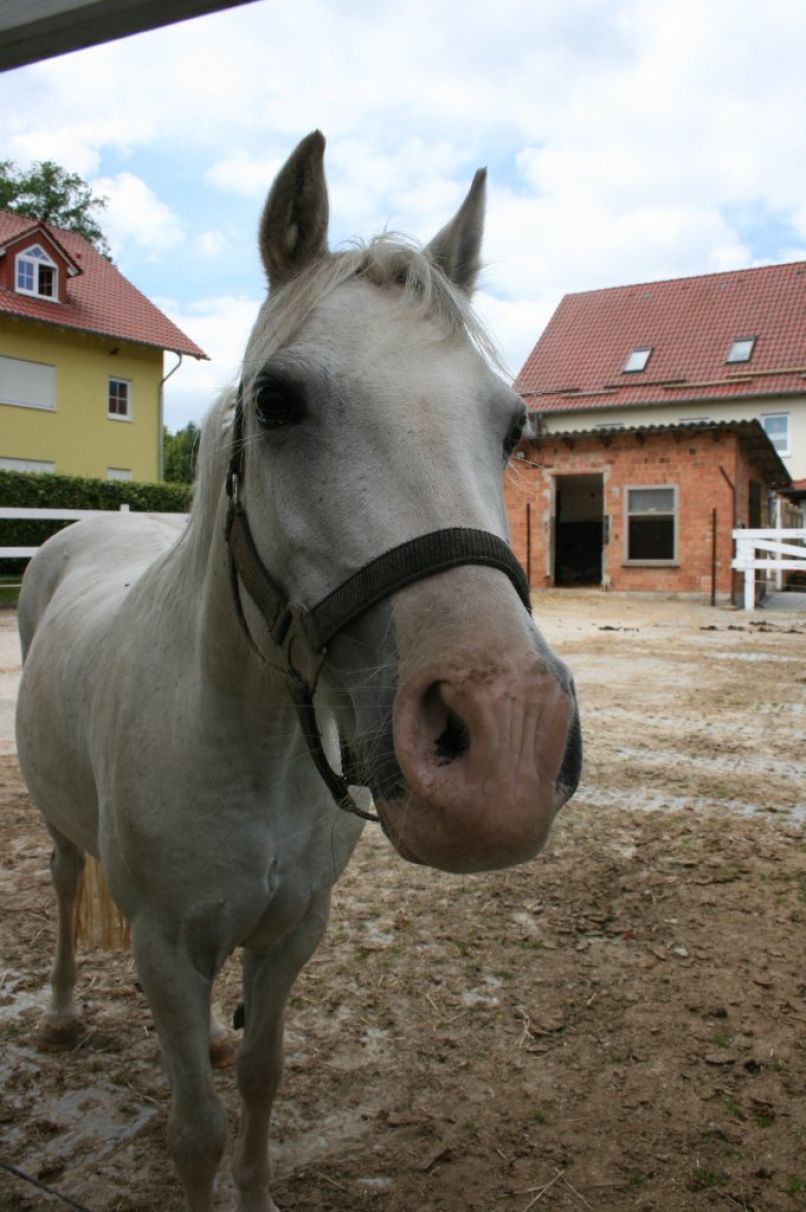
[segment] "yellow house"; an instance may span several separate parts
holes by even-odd
[[[38,471],[112,479],[156,480],[161,477],[163,352],[200,359],[207,356],[82,237],[0,209],[0,469]]]

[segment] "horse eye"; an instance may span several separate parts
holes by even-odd
[[[518,415],[512,422],[507,433],[504,443],[504,453],[507,458],[512,454],[523,436],[526,422],[524,415]]]
[[[260,426],[265,429],[277,429],[296,423],[301,420],[304,413],[304,406],[300,391],[295,385],[257,379],[253,393],[253,399],[256,418]]]

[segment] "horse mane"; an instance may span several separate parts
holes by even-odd
[[[357,241],[348,248],[318,259],[282,288],[271,292],[263,304],[249,339],[241,373],[242,389],[247,396],[251,383],[270,355],[289,344],[319,303],[339,287],[353,279],[365,280],[381,289],[398,291],[401,315],[408,314],[414,320],[426,318],[436,325],[437,339],[465,336],[495,370],[504,371],[492,340],[464,292],[454,285],[421,247],[401,236],[385,233],[365,243]],[[229,387],[219,397],[203,420],[190,521],[181,547],[189,558],[194,578],[198,576],[198,561],[206,563],[214,533],[226,471],[231,452],[231,427],[237,396],[236,387]]]

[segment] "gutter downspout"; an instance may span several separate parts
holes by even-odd
[[[734,544],[732,533],[737,526],[737,496],[736,487],[734,483],[730,478],[721,464],[719,470],[725,481],[731,490],[732,498],[732,504],[731,515],[732,517],[730,547],[729,547],[731,562],[732,563]],[[736,575],[731,566],[730,573],[731,597],[731,605],[736,606]]]
[[[158,476],[159,481],[163,482],[164,476],[164,385],[180,367],[183,361],[183,354],[178,351],[169,351],[175,353],[178,359],[176,365],[159,381],[158,388]]]

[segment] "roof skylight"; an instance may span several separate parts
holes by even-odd
[[[624,365],[623,370],[624,373],[631,373],[643,371],[646,367],[653,351],[653,347],[640,347],[632,350],[629,355]]]
[[[746,362],[750,360],[752,355],[755,341],[755,336],[750,338],[745,338],[737,339],[732,342],[727,354],[726,359],[726,363],[733,363]]]

